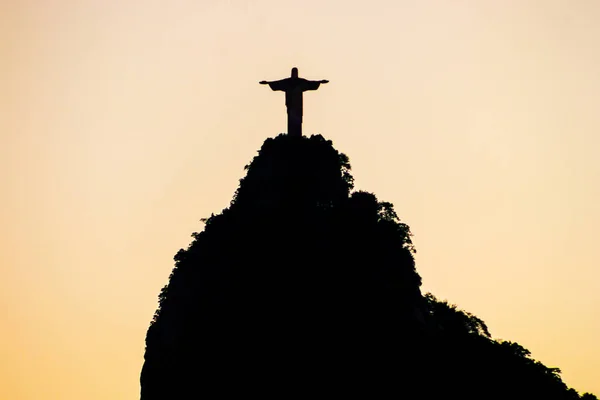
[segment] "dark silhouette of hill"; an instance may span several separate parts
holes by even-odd
[[[175,255],[175,268],[159,296],[159,307],[147,332],[145,360],[141,376],[141,396],[142,400],[247,397],[289,398],[302,397],[414,398],[509,399],[596,399],[593,395],[580,396],[561,381],[559,369],[547,367],[531,358],[528,351],[516,343],[493,340],[482,320],[428,294],[421,295],[421,280],[415,268],[410,228],[399,220],[391,204],[378,200],[374,194],[354,190],[349,160],[320,135],[308,137],[282,135],[265,141],[257,156],[251,161],[229,207],[205,220],[204,231],[193,234],[193,242]]]

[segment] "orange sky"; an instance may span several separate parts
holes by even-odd
[[[247,164],[265,139],[286,130],[284,98],[257,83],[286,77],[294,65],[306,79],[329,79],[331,83],[305,95],[304,133],[321,133],[350,158],[357,186],[393,203],[401,219],[412,227],[423,288],[486,320],[494,337],[513,340],[530,349],[537,360],[562,369],[564,382],[581,392],[600,392],[600,248],[596,242],[600,220],[600,112],[600,3],[594,0],[388,0],[357,1],[285,0],[26,0],[0,3],[0,182],[2,189],[0,260],[0,399],[138,399],[146,329],[157,306],[157,297],[173,266],[172,257],[202,226],[199,219],[227,207]]]

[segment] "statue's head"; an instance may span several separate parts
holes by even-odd
[[[294,67],[293,67],[291,71],[291,77],[294,78],[298,78],[298,68]]]

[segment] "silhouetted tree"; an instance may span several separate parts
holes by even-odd
[[[433,294],[427,293],[425,296],[429,310],[429,314],[436,323],[438,328],[447,334],[454,335],[464,336],[468,334],[474,334],[490,338],[491,336],[485,323],[480,319],[470,313],[460,310],[454,305],[452,305],[445,301],[438,301]]]
[[[178,250],[168,284],[160,292],[159,305],[147,333],[145,359],[141,377],[142,400],[253,396],[286,398],[291,397],[355,397],[372,398],[392,396],[431,399],[446,398],[579,399],[578,393],[564,385],[556,368],[548,368],[531,358],[528,351],[516,343],[493,340],[483,320],[429,294],[421,295],[421,279],[415,268],[410,228],[399,219],[391,203],[379,201],[373,193],[354,190],[349,160],[320,135],[308,137],[283,135],[267,140],[249,165],[229,207],[204,219],[204,230],[192,234],[193,240],[187,249]]]
[[[597,400],[597,397],[594,395],[590,393],[586,393],[581,396],[581,399],[584,400]]]

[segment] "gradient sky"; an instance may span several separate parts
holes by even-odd
[[[369,1],[279,0],[6,0],[0,4],[0,178],[2,190],[0,213],[0,399],[138,399],[146,329],[157,306],[157,296],[172,270],[174,253],[191,242],[190,233],[203,229],[200,219],[227,207],[247,164],[265,139],[286,130],[285,98],[257,82],[285,78],[295,65],[307,79],[329,79],[331,83],[305,95],[304,133],[321,133],[350,158],[357,188],[374,192],[380,200],[390,201],[413,231],[423,288],[486,320],[494,337],[520,342],[546,365],[562,368],[564,381],[579,391],[600,392],[600,247],[597,242],[600,223],[600,23],[600,3],[595,0],[373,0]]]

